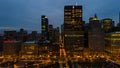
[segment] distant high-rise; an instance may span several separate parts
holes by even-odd
[[[53,28],[53,25],[49,25],[49,41],[52,43],[59,43],[59,36],[60,34],[59,27],[55,28]]]
[[[119,59],[120,53],[120,31],[115,32],[107,33],[106,32],[105,39],[105,51],[113,57],[116,57],[116,59]]]
[[[63,42],[66,50],[69,54],[69,52],[80,51],[83,49],[84,43],[84,33],[83,26],[84,22],[82,20],[82,6],[76,5],[68,5],[70,6],[65,6],[64,9],[64,22],[63,26],[64,24],[63,28],[64,27],[63,31],[64,29],[63,34],[64,38],[63,39],[64,41]]]
[[[48,38],[49,35],[48,34],[48,18],[44,15],[42,15],[41,18],[41,23],[42,35],[42,40],[48,40],[49,36]]]
[[[76,30],[82,30],[83,25],[82,18],[82,6],[78,6],[74,5],[76,6],[72,5],[70,6],[65,6],[64,9],[64,26],[65,30],[68,30],[70,29],[73,30],[71,29]]]
[[[59,27],[55,27],[57,28],[54,28],[54,43],[57,44],[59,43],[59,38],[60,34]]]
[[[101,27],[104,31],[106,33],[111,32],[114,27],[114,21],[111,20],[113,19],[107,18],[105,19],[103,19],[101,23],[102,23]]]
[[[103,52],[104,50],[104,43],[105,45],[104,40],[104,33],[102,29],[101,28],[101,24],[96,14],[95,16],[90,18],[89,20],[89,24],[88,35],[88,41],[89,49],[90,47],[91,51],[96,52]]]
[[[49,38],[50,42],[51,42],[55,41],[53,39],[54,31],[53,33],[54,30],[53,25],[49,25]]]

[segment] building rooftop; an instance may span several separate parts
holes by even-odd
[[[110,34],[120,33],[120,31],[116,31],[116,32],[107,33]]]
[[[37,42],[35,41],[27,41],[23,43],[30,44],[35,44]]]

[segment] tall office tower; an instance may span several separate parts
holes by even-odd
[[[49,39],[48,35],[49,37],[48,32],[48,18],[44,15],[42,15],[41,18],[41,24],[42,36],[42,40],[48,40]]]
[[[54,44],[58,44],[59,42],[59,36],[60,34],[59,27],[55,28],[53,28],[53,25],[49,25],[49,41]]]
[[[114,27],[114,21],[111,20],[113,19],[107,18],[105,19],[103,19],[101,23],[102,23],[101,27],[104,31],[106,33],[111,32]]]
[[[55,44],[59,44],[59,38],[60,34],[59,27],[55,27],[57,28],[54,28],[54,35],[53,39],[54,37],[54,42]]]
[[[60,38],[60,42],[63,42],[64,34],[64,24],[62,24],[61,27]]]
[[[104,40],[104,32],[101,28],[101,24],[97,16],[95,14],[95,16],[90,18],[89,21],[90,19],[89,24],[88,37],[88,44],[92,54],[98,53],[96,54],[100,53],[98,54],[103,53],[104,49],[104,43],[105,45]]]
[[[85,23],[84,28],[84,47],[87,48],[88,48],[88,35],[89,23]]]
[[[82,6],[77,6],[71,5],[73,6],[65,6],[64,9],[64,30],[73,30],[71,29],[75,30],[83,30],[83,26],[82,17]],[[73,28],[71,28],[71,27],[72,27]]]
[[[52,44],[54,40],[53,39],[54,30],[53,25],[49,25],[49,40]]]
[[[53,55],[59,55],[59,52],[58,54],[59,50],[59,38],[60,32],[59,31],[59,27],[55,28],[53,28],[53,25],[49,25],[49,37],[50,45],[49,43],[50,48],[49,46],[50,51],[52,51]]]
[[[119,58],[120,54],[120,31],[116,32],[106,33],[105,38],[105,50],[109,56],[110,55],[112,57],[116,57],[113,59],[116,59],[120,61],[120,56]]]
[[[63,28],[64,32],[63,30],[64,37],[63,40],[65,41],[63,41],[65,49],[66,49],[67,53],[72,52],[70,53],[77,51],[77,52],[82,50],[84,46],[84,32],[83,28],[84,22],[82,20],[82,6],[76,5],[68,5],[70,6],[65,6],[64,9],[64,30]]]

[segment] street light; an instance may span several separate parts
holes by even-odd
[[[6,68],[11,68],[9,67],[10,63],[8,61],[8,67]]]
[[[26,62],[25,64],[26,68],[28,68],[28,64]]]

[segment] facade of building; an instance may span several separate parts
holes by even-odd
[[[27,40],[27,36],[28,34],[26,30],[22,29],[21,28],[19,32],[17,32],[16,39],[18,41],[25,42]]]
[[[59,27],[55,27],[57,28],[54,28],[54,35],[53,33],[54,37],[53,35],[54,42],[52,43],[59,44],[59,40],[60,32]]]
[[[64,9],[64,30],[73,30],[71,29],[76,30],[83,30],[83,24],[84,24],[82,20],[82,6],[76,6],[72,5],[70,6],[65,6]]]
[[[120,32],[110,32],[112,33],[107,33],[105,37],[105,49],[108,54],[109,55],[113,58],[111,59],[115,59],[120,60]]]
[[[27,41],[37,41],[39,39],[37,31],[32,31],[32,33],[28,34],[27,39]]]
[[[49,39],[48,35],[49,37],[48,30],[48,20],[47,16],[43,15],[41,17],[41,28],[42,32],[41,30],[42,34],[42,40],[48,40]]]
[[[4,38],[7,39],[16,39],[17,32],[14,30],[7,30],[9,31],[4,31]]]
[[[52,43],[59,43],[59,38],[60,32],[59,27],[53,28],[53,25],[49,25],[49,41]]]
[[[67,52],[67,53],[72,52],[77,52],[82,50],[84,46],[84,31],[83,27],[84,23],[82,20],[82,6],[76,5],[72,5],[68,6],[65,6],[64,9],[64,24],[63,25],[64,29],[63,30],[65,31],[62,31],[63,33],[62,32],[63,36],[63,41],[65,49]]]
[[[11,40],[4,40],[3,43],[3,56],[8,57],[14,57],[19,56],[19,53],[21,49],[20,46],[21,48],[21,43],[19,41]]]
[[[88,45],[91,51],[91,53],[96,54],[94,53],[99,53],[99,54],[103,52],[104,52],[104,32],[101,28],[101,25],[99,20],[96,15],[95,16],[90,18],[89,20],[89,24],[88,37]]]
[[[21,45],[21,50],[20,55],[22,58],[33,59],[37,57],[38,57],[38,44],[34,41],[28,41],[24,43]]]
[[[113,19],[107,18],[105,19],[103,19],[101,23],[102,24],[101,27],[104,31],[106,33],[113,31],[114,25],[114,21],[111,20]]]
[[[54,34],[54,30],[53,25],[49,25],[49,40],[52,44],[54,40],[54,38],[53,40]]]
[[[54,53],[54,48],[57,46],[52,44],[52,43],[45,41],[47,42],[43,41],[45,42],[39,42],[39,56],[44,58],[45,55],[47,57],[45,58],[52,56],[53,52]],[[57,49],[57,48],[56,47],[56,49]],[[56,55],[54,55],[54,56],[55,56]]]

